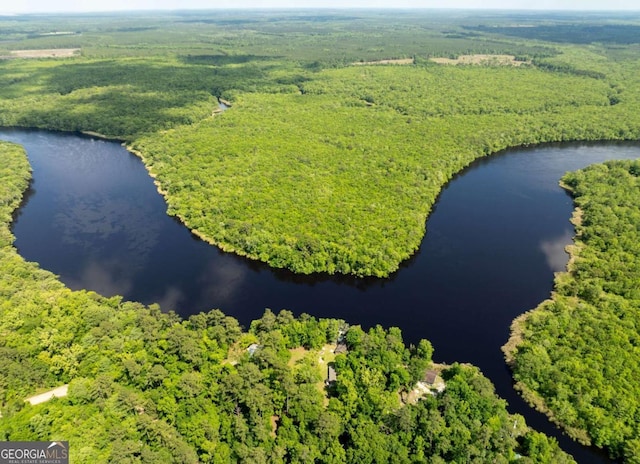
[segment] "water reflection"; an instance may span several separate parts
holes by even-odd
[[[567,246],[572,243],[573,234],[570,229],[566,229],[562,235],[549,240],[543,240],[540,245],[540,250],[544,253],[546,261],[551,271],[556,272],[560,272],[566,270],[566,266],[568,258],[568,253],[565,251]]]
[[[152,213],[149,208],[124,198],[108,199],[105,191],[90,191],[79,197],[76,195],[62,196],[57,199],[57,203],[67,205],[54,215],[53,227],[57,228],[64,243],[77,248],[83,248],[87,254],[95,254],[107,253],[107,257],[114,254],[112,248],[118,249],[117,254],[128,253],[130,261],[137,269],[143,266],[150,252],[157,243],[161,225],[158,220],[154,220]]]
[[[204,273],[200,277],[199,282],[205,290],[203,297],[204,301],[213,302],[225,306],[232,304],[238,297],[237,293],[242,291],[249,271],[247,267],[238,262],[233,262],[222,268],[212,261],[208,263]]]
[[[175,310],[175,308],[180,308],[184,303],[186,296],[179,288],[174,286],[169,286],[166,290],[164,295],[160,296],[157,300],[157,304],[159,304],[161,308],[166,308],[171,310]]]
[[[112,296],[115,295],[126,295],[130,294],[133,288],[133,270],[115,258],[108,258],[104,257],[98,261],[89,261],[80,272],[73,276],[68,277],[65,282],[71,289],[90,289],[104,295]]]

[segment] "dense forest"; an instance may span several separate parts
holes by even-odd
[[[640,286],[640,205],[640,161],[617,161],[593,166],[563,177],[564,185],[574,194],[577,213],[574,217],[577,233],[568,272],[557,275],[553,298],[515,321],[511,340],[505,347],[507,358],[514,371],[514,376],[526,399],[564,426],[575,439],[609,449],[613,458],[624,458],[626,462],[640,462],[640,392],[637,381],[640,377]]]
[[[471,161],[509,147],[555,141],[640,139],[640,16],[511,13],[330,11],[121,14],[0,17],[0,125],[92,132],[123,141],[142,158],[168,203],[168,209],[198,235],[221,248],[300,273],[321,272],[386,277],[415,252],[425,231],[425,220],[445,183]],[[368,332],[342,322],[268,311],[246,331],[234,320],[215,310],[184,320],[140,304],[65,288],[53,275],[21,259],[13,247],[9,223],[29,180],[28,165],[21,150],[2,143],[0,293],[0,397],[0,439],[70,439],[74,462],[474,462],[570,462],[554,441],[527,429],[522,418],[508,415],[489,382],[471,366],[438,367],[446,390],[415,402],[414,386],[432,362],[429,342],[406,348],[397,329],[375,328]],[[637,379],[638,298],[637,291],[637,165],[613,163],[566,177],[583,215],[570,273],[559,277],[555,296],[516,327],[520,345],[511,359],[518,384],[529,400],[548,410],[575,438],[609,449],[613,455],[636,463],[640,452]],[[34,406],[24,403],[27,396],[68,382],[69,396]],[[443,65],[432,59],[466,57],[476,64]],[[330,361],[338,377],[326,389],[323,382]],[[329,354],[340,338],[348,349],[335,357]],[[40,59],[20,58],[23,50],[40,51]],[[218,108],[219,98],[233,105],[222,113]]]
[[[62,439],[70,441],[71,462],[162,463],[278,463],[283,462],[316,463],[509,462],[573,462],[553,440],[528,428],[522,417],[508,414],[503,400],[496,398],[491,383],[471,366],[436,367],[442,388],[421,394],[415,386],[432,366],[432,348],[427,340],[406,348],[399,329],[372,328],[368,332],[339,320],[318,319],[304,314],[296,319],[289,311],[267,312],[244,332],[236,320],[215,310],[182,320],[159,309],[64,287],[52,274],[24,261],[13,247],[9,224],[29,181],[29,167],[24,151],[14,145],[0,143],[3,166],[0,172],[0,237],[0,368],[3,373],[0,385],[0,439],[13,441]],[[68,395],[35,406],[24,401],[29,395],[68,383]],[[330,368],[336,375],[324,383]]]

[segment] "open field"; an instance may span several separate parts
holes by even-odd
[[[438,57],[430,58],[430,60],[439,64],[456,65],[497,65],[504,66],[508,65],[513,66],[520,66],[524,64],[530,64],[530,62],[518,60],[512,55],[495,55],[476,54],[472,55],[461,55],[456,58],[450,58]]]
[[[29,397],[24,400],[32,405],[37,405],[44,402],[48,401],[54,398],[61,398],[67,396],[68,392],[68,384],[64,385],[40,394]]]
[[[80,55],[81,49],[79,48],[70,48],[68,49],[42,49],[20,50],[15,50],[11,51],[9,57],[16,58],[66,58]]]

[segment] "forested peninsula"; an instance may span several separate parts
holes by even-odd
[[[295,318],[286,310],[276,315],[268,310],[244,332],[236,320],[216,310],[182,320],[155,307],[103,297],[93,292],[69,290],[50,273],[22,259],[13,246],[9,224],[29,180],[29,166],[23,149],[2,141],[0,179],[0,365],[1,441],[69,440],[72,463],[170,463],[338,463],[487,462],[573,462],[552,439],[527,427],[522,417],[507,414],[505,402],[496,397],[492,384],[471,365],[433,366],[431,345],[425,341],[406,348],[399,329],[375,327],[366,332],[339,320],[318,319],[305,315]],[[25,401],[30,395],[68,384],[68,395],[37,404]],[[429,368],[435,378],[424,380]]]
[[[577,233],[568,272],[556,275],[554,297],[514,322],[511,339],[504,349],[509,363],[513,369],[518,388],[529,402],[566,428],[570,435],[581,442],[609,449],[612,457],[630,462],[640,461],[640,394],[638,383],[640,376],[640,227],[640,161],[614,161],[565,175],[563,182],[573,195],[578,209],[574,217]]]

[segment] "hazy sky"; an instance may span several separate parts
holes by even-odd
[[[3,0],[0,12],[30,13],[45,12],[70,12],[161,9],[204,9],[227,8],[290,8],[316,7],[339,8],[351,7],[398,8],[460,8],[481,9],[489,8],[498,9],[536,9],[608,10],[640,10],[640,2],[636,0],[451,0],[283,0]]]

